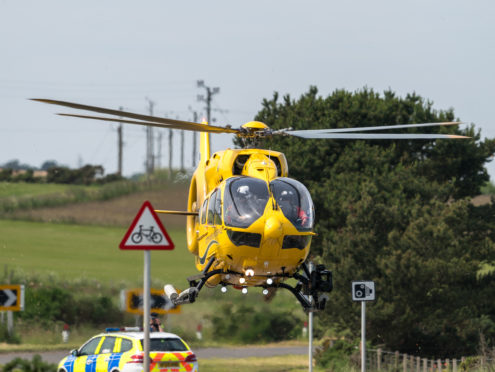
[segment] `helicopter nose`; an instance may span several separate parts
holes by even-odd
[[[267,238],[277,239],[283,235],[283,229],[282,224],[279,220],[279,219],[274,216],[270,216],[265,222],[264,233],[264,237]]]

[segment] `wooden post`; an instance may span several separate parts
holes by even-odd
[[[409,355],[405,354],[403,356],[403,372],[407,372],[407,368],[408,356]]]
[[[428,361],[425,357],[423,360],[423,372],[427,372],[427,369]]]
[[[383,349],[379,348],[377,350],[377,364],[376,364],[378,372],[379,371],[381,371],[381,364],[382,354],[382,350]]]
[[[414,371],[415,363],[415,357],[412,355],[411,354],[410,361],[410,370],[413,371]]]
[[[452,364],[452,368],[453,372],[457,372],[457,360],[455,359],[453,359]]]
[[[437,368],[438,372],[442,372],[442,364],[441,359],[438,359],[437,362]]]
[[[446,370],[449,371],[450,371],[450,360],[448,359],[445,360]]]
[[[399,366],[399,352],[397,351],[395,351],[394,358],[394,370],[398,370]]]
[[[416,372],[420,372],[421,364],[421,360],[419,356],[417,357],[416,358]]]

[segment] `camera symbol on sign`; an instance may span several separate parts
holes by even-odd
[[[352,285],[352,296],[354,301],[365,301],[374,300],[375,298],[375,287],[374,282],[370,281],[371,282],[353,282]]]
[[[355,297],[358,298],[364,298],[370,296],[373,292],[373,290],[365,285],[363,284],[355,284],[354,289]]]

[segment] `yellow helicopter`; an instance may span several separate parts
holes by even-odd
[[[290,128],[274,131],[262,122],[251,121],[238,128],[214,126],[205,122],[199,123],[162,118],[50,99],[32,99],[35,101],[116,116],[120,118],[71,114],[57,114],[64,116],[201,132],[200,139],[200,162],[192,177],[189,192],[187,211],[175,211],[157,210],[158,213],[187,215],[187,248],[195,257],[195,264],[200,274],[188,278],[189,288],[179,293],[170,285],[165,285],[165,291],[175,305],[194,302],[203,286],[213,287],[221,284],[224,292],[228,284],[246,293],[248,287],[262,287],[265,295],[278,288],[285,288],[295,295],[305,310],[322,310],[328,299],[326,294],[332,290],[332,274],[322,264],[315,267],[306,263],[314,231],[314,206],[309,192],[302,183],[289,177],[288,164],[283,153],[258,148],[230,149],[210,154],[210,133],[231,133],[247,140],[279,135],[316,139],[424,139],[468,138],[463,136],[446,134],[368,133],[362,132],[419,127],[457,125],[461,122],[386,125],[375,127],[304,130],[294,130]],[[294,278],[298,281],[294,287],[286,283],[288,278]]]

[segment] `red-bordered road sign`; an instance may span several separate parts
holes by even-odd
[[[119,246],[123,250],[174,250],[174,245],[165,228],[161,222],[154,209],[149,201],[145,201],[133,221]]]

